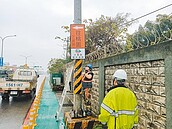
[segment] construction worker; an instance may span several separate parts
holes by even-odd
[[[88,112],[87,116],[88,115],[92,115],[90,114],[91,112],[91,95],[92,81],[94,75],[92,71],[92,66],[93,65],[89,64],[85,66],[85,73],[83,75],[82,80],[82,84],[84,99],[85,105],[87,105],[87,109],[86,109]]]
[[[105,97],[101,105],[100,114],[98,119],[102,124],[104,128],[113,129],[131,129],[135,128],[136,125],[137,127],[138,121],[138,115],[137,102],[135,94],[129,89],[125,86],[125,81],[127,80],[127,76],[126,72],[122,69],[120,69],[116,71],[113,76],[113,84],[114,88],[109,91]]]

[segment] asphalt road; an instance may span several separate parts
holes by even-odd
[[[9,101],[5,100],[2,100],[0,96],[0,129],[20,129],[21,126],[23,122],[23,118],[24,119],[28,109],[30,106],[32,100],[25,97],[19,98],[14,98],[10,97]]]
[[[10,97],[8,102],[8,100],[2,100],[1,95],[0,97],[0,129],[20,129],[22,125],[24,119],[31,104],[32,100],[33,99],[26,98],[28,97],[14,98]],[[39,88],[41,83],[43,79],[43,77],[40,77],[38,80],[38,88]]]

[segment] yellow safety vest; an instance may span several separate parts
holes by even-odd
[[[107,123],[108,129],[131,129],[138,124],[138,114],[137,101],[135,95],[132,91],[125,87],[117,87],[109,92],[105,97],[102,104],[101,103],[101,108],[99,117],[99,121],[103,123]]]

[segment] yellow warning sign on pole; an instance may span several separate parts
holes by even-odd
[[[73,87],[74,85],[74,93],[77,94],[81,94],[82,84],[82,60],[76,60],[74,67],[74,82]]]

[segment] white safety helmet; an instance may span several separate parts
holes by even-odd
[[[127,74],[123,69],[119,69],[118,71],[117,69],[113,75],[113,79],[116,78],[118,79],[116,80],[121,80],[122,79],[126,80],[127,78]]]

